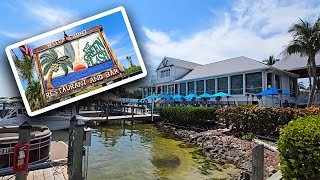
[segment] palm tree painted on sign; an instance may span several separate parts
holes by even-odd
[[[72,64],[68,59],[69,58],[68,56],[64,56],[58,57],[58,55],[56,51],[52,49],[50,49],[49,52],[47,52],[41,55],[40,58],[41,62],[41,66],[44,66],[43,70],[43,74],[46,75],[48,74],[47,83],[47,87],[48,89],[52,89],[54,88],[52,84],[52,77],[53,73],[58,71],[61,68],[65,73],[65,75],[68,74],[68,67],[72,69],[73,69],[73,65]]]
[[[276,63],[276,62],[280,60],[281,59],[277,59],[273,56],[275,55],[271,55],[271,56],[268,57],[270,58],[263,60],[264,63],[268,65],[272,65]]]
[[[302,56],[307,56],[308,60],[307,64],[310,83],[311,85],[312,84],[307,106],[311,106],[314,99],[317,83],[317,74],[315,58],[316,54],[320,52],[320,16],[313,25],[308,22],[301,19],[299,23],[295,24],[293,24],[287,32],[292,33],[293,39],[286,48],[285,51],[289,54],[299,53],[301,57]],[[313,81],[311,84],[311,79],[311,77]]]

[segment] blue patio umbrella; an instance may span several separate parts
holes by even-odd
[[[144,99],[153,99],[158,98],[158,96],[153,94],[148,96]]]
[[[173,99],[176,100],[180,100],[184,99],[184,96],[180,95],[181,94],[177,94],[173,96]]]
[[[205,93],[200,95],[196,98],[211,98],[213,96],[211,94]]]
[[[165,99],[171,99],[172,97],[172,95],[168,94],[161,94],[163,95],[159,95],[158,98]]]
[[[288,95],[293,93],[283,90],[282,91],[282,95]]]
[[[190,95],[185,96],[185,99],[190,99],[197,98],[197,95],[193,94],[188,94]]]
[[[222,92],[218,92],[220,93],[217,93],[211,96],[214,97],[219,97],[217,96],[224,97],[230,97],[231,95],[227,93]]]
[[[261,96],[272,95],[278,95],[278,89],[274,88],[270,88],[266,90],[259,93],[255,94],[256,96],[261,95]]]

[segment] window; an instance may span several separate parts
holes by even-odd
[[[143,93],[145,97],[148,96],[148,88],[145,88],[143,89],[144,93]]]
[[[167,88],[169,86],[165,85],[161,87],[163,88],[162,94],[167,94],[168,93]]]
[[[221,92],[228,93],[228,77],[223,77],[225,78],[218,78],[218,92]]]
[[[246,74],[246,92],[251,93],[258,93],[262,91],[262,74],[263,73],[260,72],[256,73]]]
[[[165,69],[167,70],[163,70],[160,72],[160,76],[161,78],[165,77],[169,77],[170,75],[170,69]]]
[[[157,89],[157,94],[161,94],[161,86],[158,86]]]
[[[273,86],[273,78],[272,73],[267,73],[267,88],[272,88]]]
[[[275,88],[280,89],[281,89],[281,76],[276,74],[275,77]]]
[[[290,83],[289,81],[290,90],[290,94],[291,92],[290,97],[296,97],[297,82],[297,79],[292,77],[289,78]]]
[[[231,94],[243,94],[243,75],[234,75],[236,76],[231,76]]]
[[[196,86],[197,90],[197,95],[200,95],[204,93],[204,80],[200,80],[199,82],[198,80]]]
[[[207,80],[206,81],[206,93],[213,94],[211,95],[215,94],[215,79],[209,79]]]
[[[148,96],[151,95],[151,87],[149,87],[148,90]]]
[[[168,94],[174,94],[174,85],[168,85]]]
[[[175,84],[175,93],[173,94],[179,94],[178,89],[178,84]]]
[[[180,86],[180,94],[183,96],[187,95],[186,94],[186,83],[181,83]]]
[[[188,85],[188,94],[194,94],[194,82],[189,82],[187,83]]]

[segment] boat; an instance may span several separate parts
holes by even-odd
[[[45,162],[49,160],[50,152],[51,135],[52,133],[47,126],[36,126],[32,126],[31,131],[30,141],[29,160],[29,165],[30,167],[34,166],[39,163]],[[18,145],[19,131],[19,126],[5,126],[0,128],[0,174],[10,171],[12,171],[14,152],[14,148],[17,143]]]
[[[46,126],[52,131],[54,131],[68,129],[70,125],[70,122],[71,116],[67,114],[62,114],[58,112],[54,111],[52,111],[33,117],[28,116],[26,112],[25,107],[23,106],[21,101],[19,100],[13,99],[15,100],[10,99],[12,100],[8,100],[4,103],[6,108],[2,110],[3,117],[0,120],[0,126],[10,126],[19,125],[23,123],[24,121],[28,121],[31,125],[41,125]],[[88,122],[89,118],[78,115],[76,115],[76,119],[80,119],[84,122]]]

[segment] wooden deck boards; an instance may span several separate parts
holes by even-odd
[[[67,172],[67,166],[57,166],[49,168],[36,170],[35,171],[31,171],[28,173],[27,180],[66,180],[68,179]],[[0,180],[15,180],[15,175],[10,175],[8,176],[0,177]]]

